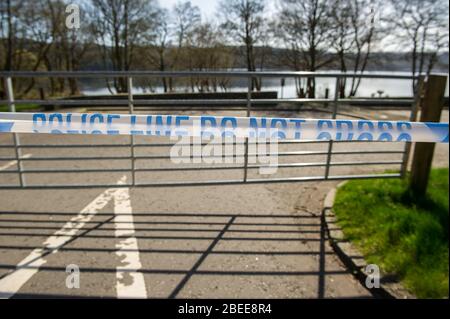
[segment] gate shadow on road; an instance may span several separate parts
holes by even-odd
[[[326,244],[327,236],[322,218],[316,215],[306,215],[298,216],[289,214],[281,215],[236,214],[136,213],[134,224],[135,236],[139,242],[139,252],[141,256],[148,254],[168,254],[173,257],[180,253],[181,258],[186,255],[198,256],[188,269],[173,269],[174,265],[169,263],[163,268],[146,267],[144,262],[142,268],[137,270],[145,275],[175,275],[179,278],[174,287],[165,297],[169,298],[186,297],[183,291],[189,283],[194,288],[193,277],[210,276],[218,277],[229,276],[246,278],[255,277],[283,278],[291,282],[297,278],[307,278],[316,282],[315,293],[308,293],[308,297],[324,298],[329,297],[326,293],[327,276],[349,275],[348,271],[341,268],[327,269],[327,256],[334,254]],[[73,213],[64,213],[6,212],[0,212],[0,250],[5,256],[9,253],[28,254],[31,250],[43,247],[38,245],[14,244],[23,242],[20,238],[43,237],[43,241],[64,225]],[[107,212],[98,214],[104,220],[87,222],[75,236],[58,249],[58,252],[86,253],[93,254],[109,253],[113,254],[118,251],[116,247],[101,247],[72,245],[79,239],[91,239],[95,241],[117,238],[111,233],[118,226],[114,224],[114,218],[117,214]],[[255,267],[248,271],[244,261],[240,266],[231,256],[267,256],[279,264],[266,264],[258,267],[267,268],[262,270]],[[19,291],[14,298],[31,298],[36,297],[47,298],[81,298],[87,296],[69,294],[53,293],[46,291],[36,292]],[[100,265],[93,267],[80,267],[81,272],[98,273],[116,273],[116,265]],[[219,268],[205,267],[210,256],[226,256]],[[40,271],[65,273],[65,267],[48,263],[39,268]],[[16,264],[0,262],[2,273],[0,280],[16,269]],[[183,248],[179,242],[191,242],[200,241],[209,243],[201,248]],[[175,248],[161,248],[149,247],[148,242],[156,243],[161,242],[175,242]],[[316,264],[308,268],[301,264],[292,264],[299,255]],[[288,249],[276,248],[278,243],[288,243]],[[288,256],[292,258],[283,266],[283,258]],[[89,294],[89,298],[96,297],[101,298],[106,296]],[[29,263],[21,268],[33,268]],[[55,252],[49,249],[45,255]],[[271,249],[265,249],[267,242]],[[231,242],[231,246],[226,245]]]

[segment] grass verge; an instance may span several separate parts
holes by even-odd
[[[449,173],[448,168],[432,169],[430,177],[426,198],[415,198],[408,190],[407,181],[400,179],[358,180],[350,181],[340,188],[337,193],[334,205],[334,210],[338,218],[338,224],[342,227],[345,237],[356,244],[361,250],[368,262],[379,265],[383,272],[396,275],[404,285],[420,298],[437,298],[448,297],[449,293],[449,199],[448,195]]]

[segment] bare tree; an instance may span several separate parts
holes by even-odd
[[[223,35],[218,27],[211,23],[207,22],[199,25],[189,33],[186,40],[187,44],[185,52],[189,70],[207,71],[230,68],[232,64],[232,61],[230,49],[225,46],[224,43]],[[194,93],[195,89],[200,92],[211,91],[217,92],[219,86],[226,91],[226,80],[222,78],[214,78],[200,77],[202,78],[191,79],[191,89]]]
[[[13,22],[13,10],[11,0],[7,0],[5,4],[2,7],[1,15],[2,19],[2,27],[4,23],[6,25],[1,30],[7,30],[6,39],[7,37],[6,46],[6,54],[3,69],[9,72],[12,68],[13,44],[15,33]]]
[[[376,32],[375,17],[378,11],[378,3],[374,0],[336,0],[332,6],[331,17],[335,31],[332,36],[332,45],[337,54],[341,72],[347,72],[348,68],[347,64],[349,64],[351,69],[354,73],[360,72],[364,72],[367,66]],[[361,78],[357,77],[352,77],[348,96],[355,96],[361,82]],[[341,98],[346,96],[346,86],[347,78],[343,78],[340,82],[339,93]],[[347,57],[351,57],[351,62],[347,63]]]
[[[154,30],[155,36],[148,39],[148,41],[151,46],[153,50],[149,50],[148,54],[145,54],[145,58],[149,60],[150,64],[156,67],[160,71],[165,71],[171,67],[168,61],[167,62],[168,51],[171,44],[171,37],[172,31],[171,18],[167,9],[160,9],[156,17],[155,29]],[[164,77],[161,79],[162,83],[164,92],[168,92],[168,79]]]
[[[8,71],[12,70],[13,66],[13,55],[15,43],[16,29],[16,25],[13,21],[14,17],[12,16],[17,13],[20,2],[16,1],[8,0],[0,4],[0,35],[1,39],[7,39],[2,41],[1,42],[3,49],[4,54],[0,55],[2,59],[1,65],[2,69]],[[0,97],[4,98],[4,94],[3,89],[5,85],[1,85],[0,92]],[[3,84],[3,78],[1,83]]]
[[[449,11],[448,2],[444,0],[411,0],[407,1],[391,0],[392,10],[392,14],[388,17],[388,21],[399,30],[397,37],[401,39],[403,45],[408,45],[411,49],[411,69],[413,74],[422,74],[425,70],[428,74],[432,69],[439,51],[448,47],[448,19]],[[417,80],[413,82],[413,91],[416,92],[417,88]]]
[[[99,44],[103,49],[103,56],[110,61],[114,70],[130,70],[134,61],[134,53],[138,44],[145,42],[151,32],[155,32],[153,24],[158,11],[154,0],[92,0],[93,6],[97,13],[94,28]],[[127,92],[127,87],[126,79],[122,78],[114,79],[114,86],[117,92]]]
[[[176,39],[177,46],[174,52],[172,59],[171,68],[176,68],[181,69],[186,65],[186,61],[180,62],[180,57],[185,55],[184,50],[186,46],[186,41],[188,36],[201,22],[201,12],[198,6],[194,6],[190,1],[178,1],[174,6],[172,11],[174,22],[174,31]],[[169,82],[170,90],[173,91],[173,79],[170,77]],[[193,79],[190,79],[191,84]]]
[[[305,0],[301,1],[293,0],[280,0],[281,9],[278,15],[278,37],[284,40],[285,44],[290,50],[288,59],[292,67],[298,70],[316,71],[332,62],[332,58],[327,51],[330,46],[331,34],[334,31],[329,14],[329,2],[324,0]],[[315,98],[315,79],[312,77],[308,77],[306,83],[306,93],[308,97]],[[298,79],[297,86],[297,92],[299,96],[305,95],[301,89],[301,83]]]
[[[94,40],[91,31],[92,18],[88,13],[88,7],[82,3],[80,5],[80,19],[82,22],[79,29],[68,29],[66,26],[60,29],[61,34],[60,35],[62,51],[64,52],[65,60],[65,70],[70,71],[75,71],[81,69],[81,61],[88,51],[93,47],[92,44]],[[79,93],[78,81],[77,78],[68,78],[68,82],[71,96]]]
[[[355,31],[352,27],[352,15],[353,15],[351,3],[352,0],[337,0],[333,5],[331,13],[331,17],[333,20],[333,24],[335,27],[335,32],[333,36],[332,46],[336,52],[341,72],[347,72],[348,68],[347,63],[347,54],[355,49],[355,39],[354,35]],[[346,82],[347,78],[342,78],[339,84],[339,95],[341,98],[345,97]]]
[[[82,9],[82,17],[83,23],[81,29],[69,29],[66,25],[66,11],[67,3],[63,0],[48,0],[40,2],[28,3],[22,2],[22,5],[26,5],[27,9],[15,16],[15,19],[20,22],[24,31],[22,35],[16,29],[16,37],[21,36],[26,44],[24,48],[16,50],[16,56],[21,57],[23,54],[19,51],[24,51],[26,47],[29,51],[34,53],[34,60],[32,70],[36,70],[43,67],[50,71],[55,70],[63,70],[72,71],[78,69],[82,58],[91,43],[90,34],[87,26],[88,20]],[[50,94],[55,95],[65,93],[66,85],[66,78],[53,78],[52,76],[49,80],[50,84]],[[76,78],[69,78],[68,82],[71,95],[78,93],[78,84]],[[17,94],[27,94],[36,84],[33,78],[23,91]],[[19,58],[17,68],[26,68]],[[45,84],[41,79],[40,88],[46,88]],[[16,87],[20,88],[20,84]]]
[[[19,52],[16,50],[15,54],[18,55],[18,69],[23,69],[22,61],[23,53],[32,51],[33,57],[32,61],[28,60],[26,69],[33,71],[36,71],[42,68],[45,64],[45,58],[53,46],[56,30],[52,18],[52,11],[53,9],[51,0],[36,2],[29,0],[25,0],[25,3],[22,3],[23,8],[28,8],[18,15],[23,29],[22,37],[25,42],[23,49],[24,52]],[[15,84],[16,94],[19,96],[24,96],[30,93],[33,89],[36,83],[35,79],[31,77],[26,85],[22,87],[23,82]]]
[[[429,54],[429,58],[428,63],[426,74],[430,74],[438,60],[438,55],[446,49],[448,53],[449,43],[449,31],[448,27],[443,26],[443,27],[439,29],[432,33],[429,39],[430,45],[433,49]]]
[[[265,9],[265,0],[222,0],[219,2],[218,15],[222,21],[222,25],[221,26],[229,32],[232,40],[245,45],[245,52],[247,68],[248,71],[256,71],[255,45],[258,43],[261,34],[267,22],[264,17]],[[261,90],[261,81],[253,77],[252,85],[252,89]]]
[[[173,12],[175,23],[175,33],[178,47],[181,48],[187,36],[192,30],[198,26],[201,21],[201,15],[200,10],[198,6],[194,6],[190,1],[186,1],[182,2],[181,1],[174,5]]]

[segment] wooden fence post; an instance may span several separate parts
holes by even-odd
[[[424,96],[425,84],[425,76],[419,76],[417,87],[417,91],[415,94],[410,116],[409,121],[413,122],[417,121],[417,115],[422,102]],[[401,172],[402,178],[406,178],[407,174],[408,166],[410,162],[410,158],[412,145],[412,142],[406,142],[402,162]]]
[[[415,143],[412,166],[410,184],[410,189],[413,191],[414,195],[420,197],[425,195],[427,187],[433,156],[435,145],[435,143],[425,143],[420,142]],[[423,100],[420,118],[420,122],[439,122],[444,101],[443,100],[445,92],[447,77],[440,75],[430,75],[427,80],[424,99]]]

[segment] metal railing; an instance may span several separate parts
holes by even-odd
[[[249,153],[248,140],[244,142],[244,153],[233,155],[237,157],[244,157],[244,163],[240,165],[199,165],[166,167],[159,162],[154,165],[149,161],[169,160],[171,156],[162,154],[139,155],[139,149],[170,147],[174,145],[173,141],[165,142],[162,137],[148,139],[132,136],[126,137],[127,141],[118,143],[123,137],[118,138],[111,143],[102,142],[85,144],[81,143],[60,143],[67,136],[58,136],[58,143],[41,142],[50,137],[27,136],[29,143],[24,143],[23,134],[2,134],[0,142],[0,150],[13,150],[13,155],[0,157],[0,177],[15,175],[14,181],[10,178],[5,181],[0,180],[0,188],[63,188],[151,186],[182,186],[271,183],[371,178],[385,178],[400,177],[405,174],[410,148],[409,143],[396,143],[403,148],[362,149],[336,150],[336,144],[345,143],[351,147],[353,142],[311,141],[288,140],[278,143],[290,148],[296,145],[327,145],[325,150],[282,151],[277,154],[280,158],[295,157],[326,157],[324,161],[278,163],[276,167],[283,170],[309,168],[323,168],[323,173],[306,176],[287,176],[276,178],[250,178],[249,173],[266,165],[251,165],[248,161],[249,156],[256,155]],[[28,104],[76,106],[105,106],[122,105],[127,106],[130,114],[135,113],[135,106],[151,106],[158,105],[161,111],[174,110],[166,107],[186,104],[203,106],[214,105],[224,105],[230,107],[245,103],[245,113],[248,118],[256,111],[255,105],[279,103],[294,104],[320,103],[326,105],[332,119],[337,118],[340,105],[357,101],[361,103],[378,101],[383,105],[398,103],[399,99],[341,99],[336,89],[332,99],[291,98],[287,99],[253,99],[251,93],[252,78],[306,78],[310,77],[335,79],[335,87],[338,88],[343,78],[368,78],[410,80],[417,79],[423,83],[423,77],[389,74],[316,73],[310,72],[161,72],[145,71],[111,72],[100,72],[0,72],[0,77],[4,79],[7,100],[0,100],[0,104],[7,104],[10,111],[14,112],[16,104]],[[151,78],[190,77],[226,77],[247,79],[247,96],[245,100],[238,99],[234,100],[207,99],[201,100],[170,100],[134,99],[133,79],[139,77]],[[51,77],[74,78],[127,78],[128,96],[123,100],[82,100],[60,99],[32,100],[28,99],[14,100],[13,78],[51,78]],[[138,174],[164,172],[190,172],[237,171],[241,171],[242,176],[230,178],[211,178],[204,180],[168,180],[157,176],[149,181],[138,182]],[[130,177],[129,182],[118,185],[112,177],[106,176],[107,182],[95,182],[67,183],[69,173],[88,174],[101,173],[105,174],[124,173]],[[399,167],[399,172],[388,173],[332,174],[331,169],[341,167],[357,168],[361,166]],[[128,161],[129,167],[100,167],[91,165],[95,160],[99,163],[103,161]],[[381,156],[370,161],[353,159],[349,160],[333,161],[334,156],[345,156],[359,157],[357,155]],[[420,96],[402,101],[411,104],[411,121],[415,120]],[[121,150],[129,150],[128,154],[115,154],[99,157],[97,153],[108,149]],[[28,177],[35,177],[35,175],[45,176],[45,182],[35,183],[28,181]],[[64,174],[63,183],[55,183],[50,176],[57,173]],[[98,151],[92,155],[72,155],[77,150],[85,150]],[[25,149],[45,151],[45,156],[32,154],[23,154]],[[77,167],[65,168],[58,167],[66,161]],[[69,156],[51,154],[61,150],[69,152]],[[396,155],[402,156],[398,159],[386,160],[387,156]],[[152,164],[148,168],[137,164],[142,161]],[[12,136],[12,142],[5,144],[6,135]],[[82,163],[90,163],[90,167],[78,168]],[[91,142],[95,142],[93,136],[83,137]],[[50,164],[50,168],[42,167],[42,163]],[[278,112],[278,108],[271,108],[270,112]],[[384,146],[392,143],[382,142]],[[104,138],[95,136],[95,140]],[[32,162],[36,167],[29,167]]]

